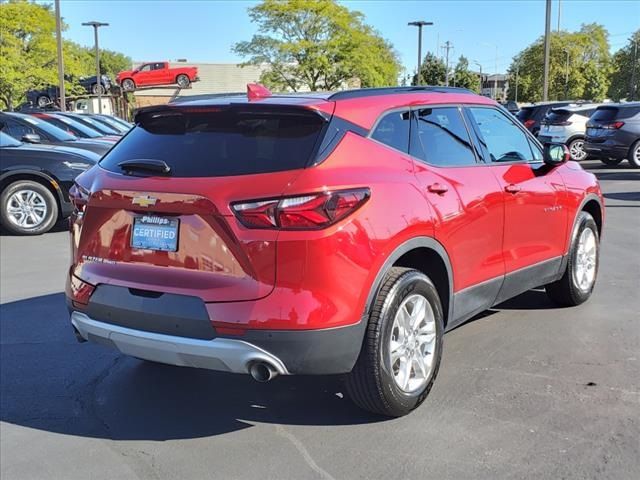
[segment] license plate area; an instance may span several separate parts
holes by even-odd
[[[131,248],[171,252],[177,251],[178,247],[179,219],[153,215],[138,216],[133,218],[133,225],[131,237]]]

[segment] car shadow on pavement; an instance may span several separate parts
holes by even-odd
[[[46,233],[53,233],[67,231],[69,228],[68,219],[64,219],[59,221],[47,232],[42,235],[46,235]],[[11,232],[0,226],[0,236],[20,236]]]
[[[125,440],[162,440],[205,437],[227,433],[251,427],[255,423],[294,425],[344,425],[377,422],[386,419],[362,411],[345,398],[340,377],[279,377],[266,384],[257,383],[248,376],[155,364],[124,356],[110,349],[90,343],[78,344],[70,327],[63,294],[58,293],[0,305],[0,418],[2,422],[68,435]]]
[[[605,193],[603,194],[605,198],[614,200],[631,201],[640,201],[640,192],[613,192],[609,193]]]

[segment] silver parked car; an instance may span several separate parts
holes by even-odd
[[[584,143],[587,121],[599,105],[597,104],[587,104],[583,105],[573,105],[556,108],[550,110],[542,121],[540,131],[538,137],[541,143],[551,142],[554,143],[564,143],[569,149],[572,160],[579,161],[583,160],[587,158],[587,153],[584,149]]]

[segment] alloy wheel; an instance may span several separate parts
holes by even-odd
[[[400,306],[394,318],[389,346],[391,370],[396,385],[404,392],[411,393],[420,390],[427,384],[432,370],[435,357],[436,339],[436,325],[434,312],[429,302],[423,295],[414,294],[407,297]]]
[[[578,161],[586,159],[587,154],[584,148],[584,140],[574,140],[570,145],[569,149],[572,160]]]
[[[36,191],[24,189],[25,190],[18,190],[9,197],[6,206],[7,217],[12,223],[21,228],[31,229],[40,226],[46,219],[48,211],[47,205],[43,196]]]
[[[579,289],[586,292],[591,288],[595,280],[596,275],[597,257],[597,241],[594,231],[590,228],[585,228],[582,232],[579,238],[574,267],[573,272],[574,282]]]

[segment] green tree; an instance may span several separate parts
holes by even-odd
[[[396,85],[400,66],[397,55],[390,44],[373,29],[364,23],[364,16],[359,12],[351,11],[334,0],[264,0],[259,4],[249,9],[249,15],[252,21],[257,24],[259,33],[250,40],[235,44],[231,50],[248,59],[245,64],[269,66],[259,81],[272,88],[291,90],[334,90],[350,84],[359,84],[364,87]]]
[[[416,74],[414,74],[412,81],[412,85],[431,85],[436,86],[445,84],[446,76],[446,66],[443,60],[428,52],[425,56],[421,64],[421,77],[419,82]]]
[[[0,38],[0,99],[6,108],[11,110],[29,89],[41,87],[56,82],[56,69],[55,18],[48,6],[35,4],[24,1],[11,1],[0,5],[0,23],[2,31]]]
[[[599,24],[585,24],[576,32],[552,32],[550,42],[549,99],[576,99],[601,100],[606,97],[610,82],[611,64],[607,30]],[[542,101],[544,57],[544,38],[542,37],[515,56],[508,71],[514,85],[517,71],[518,83],[518,101]],[[515,95],[515,88],[509,88],[508,99],[513,100]]]
[[[637,30],[629,39],[628,44],[616,52],[613,57],[613,73],[611,79],[611,84],[609,90],[609,96],[616,101],[623,99],[633,100],[637,100],[639,96],[640,84],[640,30]],[[633,83],[633,72],[635,68],[635,89]]]
[[[463,56],[460,56],[457,64],[454,70],[454,76],[453,80],[454,86],[466,88],[475,92],[480,93],[480,80],[479,75],[469,70],[469,62],[467,58]]]

